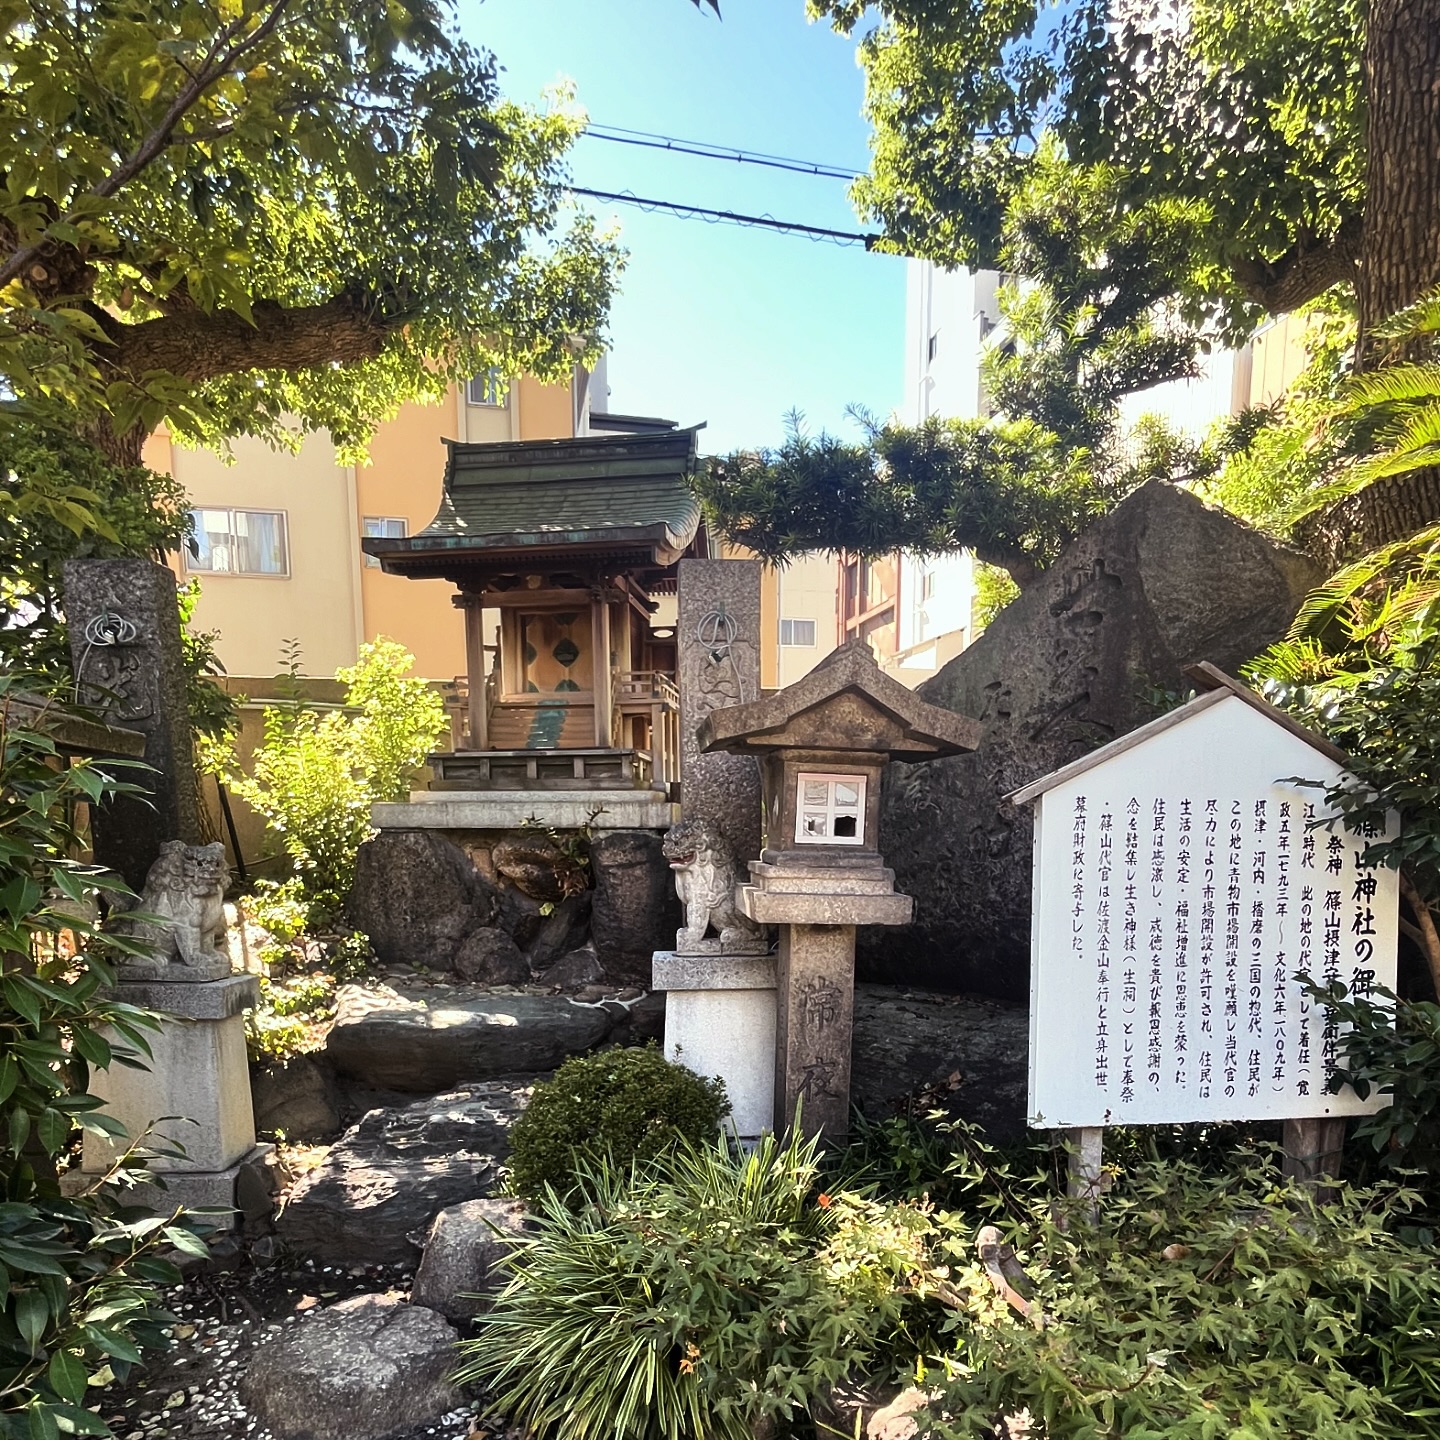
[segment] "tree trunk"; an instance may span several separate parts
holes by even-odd
[[[1370,0],[1365,37],[1364,64],[1368,127],[1364,236],[1356,276],[1359,328],[1355,367],[1365,371],[1390,358],[1372,336],[1376,325],[1440,285],[1440,0]],[[1382,480],[1315,517],[1304,538],[1334,561],[1346,559],[1403,538],[1440,520],[1440,471],[1428,470]]]
[[[1360,368],[1367,368],[1375,354],[1370,335],[1376,324],[1440,284],[1440,0],[1371,0],[1367,19],[1364,62],[1368,126],[1364,240],[1357,272]]]

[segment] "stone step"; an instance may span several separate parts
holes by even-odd
[[[508,1154],[508,1131],[530,1098],[529,1078],[492,1081],[395,1109],[373,1109],[341,1136],[318,1166],[296,1182],[276,1223],[279,1236],[294,1252],[321,1263],[410,1264],[418,1260],[429,1223],[443,1209],[489,1195],[500,1179],[500,1163]]]
[[[500,994],[464,987],[399,989],[388,987],[343,986],[338,997],[336,1018],[324,1051],[338,1075],[376,1089],[431,1095],[493,1076],[548,1073],[570,1056],[591,1051],[628,1025],[628,1008],[621,1002],[581,1002],[562,995]]]

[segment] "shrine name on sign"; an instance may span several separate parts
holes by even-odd
[[[1347,1086],[1332,1094],[1329,1081],[1343,1060],[1342,1030],[1332,1011],[1309,995],[1295,976],[1302,973],[1362,996],[1395,983],[1399,876],[1365,861],[1379,830],[1348,831],[1320,797],[1345,773],[1338,753],[1249,695],[1218,689],[1017,794],[1036,803],[1035,874],[1029,1108],[1031,1125],[1064,1129],[1115,1125],[1321,1117],[1373,1112],[1387,1102],[1377,1094],[1363,1101]]]

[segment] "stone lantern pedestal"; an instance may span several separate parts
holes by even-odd
[[[740,910],[756,922],[779,925],[779,949],[775,967],[774,1124],[778,1132],[794,1121],[798,1104],[802,1131],[843,1138],[848,1129],[856,926],[861,924],[902,925],[913,918],[913,898],[895,892],[893,871],[877,865],[835,867],[809,864],[804,854],[750,866],[755,882],[740,888]]]
[[[848,1131],[855,936],[857,925],[904,925],[913,918],[914,900],[894,891],[894,876],[877,849],[883,771],[892,760],[921,761],[973,750],[979,742],[979,722],[927,704],[880,670],[867,644],[856,642],[838,649],[802,680],[763,701],[713,711],[698,728],[700,750],[756,755],[761,759],[767,831],[766,845],[736,897],[739,912],[758,924],[780,926],[776,979],[773,1122],[777,1132],[789,1127],[799,1110],[803,1133],[839,1139]]]

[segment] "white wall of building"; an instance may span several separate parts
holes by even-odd
[[[930,417],[971,418],[988,413],[981,373],[983,345],[1000,318],[996,296],[1000,279],[998,272],[946,271],[928,262],[914,259],[907,261],[904,408],[900,417],[906,423],[917,424]]]
[[[898,419],[916,425],[930,418],[974,419],[991,413],[982,376],[983,349],[1000,319],[997,295],[1002,276],[994,271],[945,270],[929,262],[913,259],[907,262],[904,397]],[[898,652],[889,668],[907,684],[917,684],[940,668],[974,639],[975,564],[968,551],[936,557],[901,556]]]
[[[1201,440],[1216,419],[1234,413],[1237,384],[1245,391],[1241,406],[1248,401],[1249,377],[1249,347],[1240,351],[1218,351],[1199,357],[1199,373],[1195,378],[1175,380],[1122,397],[1119,408],[1123,426],[1128,432],[1145,416],[1159,417],[1172,429],[1192,440]]]

